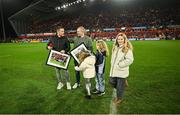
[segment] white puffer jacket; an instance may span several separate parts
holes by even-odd
[[[82,71],[83,73],[84,78],[91,78],[95,77],[95,63],[96,59],[95,56],[89,56],[86,58],[85,59],[80,65],[78,68],[75,69],[78,71]]]
[[[111,62],[110,77],[114,77],[127,78],[129,75],[129,65],[131,65],[132,64],[134,59],[132,50],[129,49],[127,53],[126,54],[122,52],[122,48],[116,47],[115,47],[114,51],[112,53]]]

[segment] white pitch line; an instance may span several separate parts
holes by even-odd
[[[110,104],[110,114],[109,112],[110,115],[115,114],[117,114],[117,108],[116,104],[113,103],[113,100],[116,96],[116,89],[113,89],[112,98]]]

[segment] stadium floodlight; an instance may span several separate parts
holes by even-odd
[[[94,2],[96,0],[90,0],[90,2]]]
[[[78,0],[76,1],[62,5],[60,8],[60,6],[55,8],[55,10],[58,10],[66,8],[69,6],[71,6],[77,4],[81,2],[84,2],[86,0]],[[95,0],[93,0],[93,1],[94,1]]]
[[[59,10],[62,8],[58,7],[56,8]]]
[[[59,6],[55,7],[55,10],[60,10],[61,8],[62,7]]]
[[[63,8],[66,8],[66,5],[63,5]]]

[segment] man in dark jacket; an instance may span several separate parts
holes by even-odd
[[[58,51],[62,53],[68,53],[70,49],[70,43],[66,36],[64,36],[64,28],[60,27],[58,27],[56,31],[57,31],[57,32],[56,36],[51,38],[48,44],[47,48],[50,50],[52,49]],[[57,76],[58,84],[57,89],[60,89],[65,85],[61,82],[63,81],[62,78],[61,69],[57,68],[55,68],[56,72],[56,78]],[[66,76],[66,81],[67,89],[70,90],[71,90],[70,79],[69,73],[68,70],[62,70],[65,72]]]

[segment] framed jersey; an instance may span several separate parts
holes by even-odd
[[[53,50],[51,50],[48,57],[46,64],[52,66],[59,68],[66,69],[67,69],[70,62],[70,55],[66,54]]]

